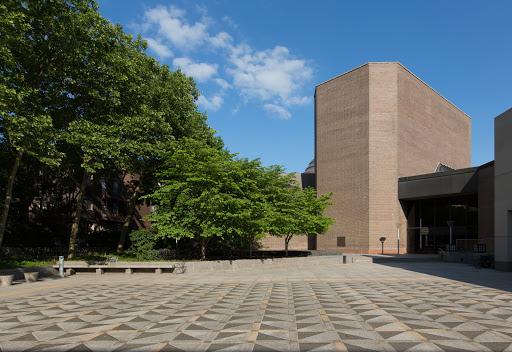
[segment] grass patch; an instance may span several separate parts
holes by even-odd
[[[0,258],[0,269],[11,269],[22,268],[33,267],[53,265],[55,264],[55,260],[34,260],[12,257],[14,258]]]
[[[141,260],[132,255],[125,254],[123,253],[119,254],[115,252],[108,252],[104,253],[94,252],[86,255],[80,254],[82,255],[77,255],[71,260],[76,261],[106,261],[108,258],[117,257],[119,262],[159,262],[174,261],[176,260],[156,259],[149,259]]]

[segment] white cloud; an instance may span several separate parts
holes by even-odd
[[[218,85],[223,89],[225,89],[232,88],[232,87],[228,82],[221,78],[216,78],[215,80]]]
[[[204,82],[208,80],[217,73],[218,64],[198,63],[193,62],[191,59],[183,57],[185,58],[177,58],[173,60],[174,66],[181,68],[188,76],[192,76],[195,80],[200,82]]]
[[[232,36],[225,32],[221,32],[212,37],[211,37],[209,41],[210,41],[211,45],[217,48],[231,48],[233,40]]]
[[[288,104],[286,105],[305,105],[311,103],[313,100],[314,99],[310,96],[296,96],[292,97],[289,97],[287,101]]]
[[[240,98],[238,103],[243,104],[253,101],[263,104],[263,108],[278,115],[282,118],[289,119],[291,115],[287,108],[312,103],[312,97],[302,94],[303,87],[311,81],[314,72],[308,61],[295,57],[286,46],[277,46],[263,50],[258,50],[245,43],[237,43],[232,35],[224,30],[215,32],[211,29],[220,24],[231,29],[236,28],[236,23],[228,16],[222,17],[220,23],[208,17],[206,6],[196,6],[195,11],[202,17],[196,21],[190,20],[185,11],[173,6],[158,6],[145,12],[144,21],[140,28],[154,35],[148,41],[149,48],[163,58],[173,57],[173,52],[187,57],[178,57],[173,60],[174,65],[199,82],[206,82],[214,78],[220,89],[210,101],[203,95],[197,103],[213,111],[218,110],[223,103],[222,95],[226,89],[234,88],[233,92]],[[192,54],[207,55],[208,61],[216,63],[200,63]]]
[[[233,28],[237,28],[238,26],[235,21],[231,18],[229,16],[225,15],[226,16],[223,16],[221,20],[229,25]]]
[[[201,5],[197,4],[195,6],[196,11],[197,11],[203,15],[204,16],[206,16],[208,12],[208,11],[205,5]]]
[[[156,53],[160,58],[164,59],[173,56],[173,52],[164,44],[163,44],[156,40],[148,37],[149,38],[145,38],[148,44],[149,49]]]
[[[259,98],[265,101],[271,100],[275,101],[276,99],[287,106],[304,104],[308,99],[297,94],[304,84],[312,78],[312,69],[307,65],[305,60],[301,60],[294,58],[286,47],[279,46],[263,51],[256,51],[247,45],[243,44],[233,48],[231,54],[230,59],[231,67],[228,68],[228,72],[232,75],[234,85],[240,89],[243,94],[250,98]]]
[[[216,95],[210,100],[208,100],[205,96],[201,95],[197,100],[197,104],[203,107],[207,110],[211,111],[215,111],[219,110],[223,103],[223,99],[220,95]]]
[[[265,104],[264,107],[267,110],[274,113],[278,114],[279,117],[287,120],[291,118],[291,113],[284,108],[280,106],[272,104]]]
[[[209,38],[207,31],[207,19],[203,18],[200,22],[196,22],[190,25],[184,17],[186,12],[173,6],[168,7],[162,6],[158,6],[146,11],[144,16],[146,21],[143,25],[143,28],[149,29],[152,25],[157,25],[159,35],[168,40],[178,47],[184,49],[201,45]]]

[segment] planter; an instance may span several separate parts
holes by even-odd
[[[24,275],[26,282],[30,283],[31,282],[36,282],[38,279],[38,272],[25,272]]]
[[[8,286],[12,285],[13,279],[14,279],[14,275],[2,275],[4,276],[0,276],[0,286]]]

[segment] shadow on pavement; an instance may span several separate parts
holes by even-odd
[[[512,292],[512,272],[506,272],[488,268],[476,268],[472,265],[439,261],[413,262],[405,262],[394,261],[392,262],[376,262],[374,264],[387,266],[430,275],[480,286]]]

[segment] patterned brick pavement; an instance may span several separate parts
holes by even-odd
[[[487,269],[477,270],[469,266],[436,262],[384,265],[365,263],[307,268],[265,270],[261,273],[247,272],[226,272],[178,275],[78,275],[68,278],[0,288],[0,350],[5,351],[296,351],[512,351],[512,273],[503,273]]]

